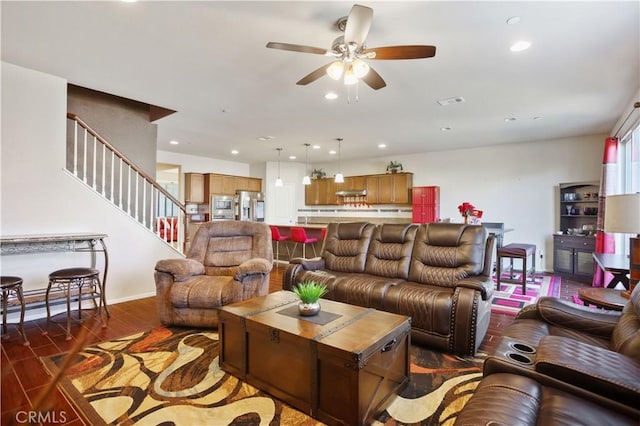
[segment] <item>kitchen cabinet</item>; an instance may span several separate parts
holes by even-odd
[[[339,184],[335,183],[334,178],[328,178],[312,179],[310,185],[305,186],[305,205],[338,205],[343,202],[336,194],[337,191],[346,190],[360,190],[364,189],[367,191],[366,200],[367,204],[411,204],[411,197],[410,190],[412,186],[412,173],[399,173],[395,174],[367,175],[345,177],[344,183]]]
[[[205,178],[204,174],[196,173],[185,173],[185,203],[201,204],[205,203]]]
[[[207,174],[205,181],[205,192],[209,198],[211,194],[230,195],[235,195],[238,190],[261,192],[262,184],[262,179],[256,178],[238,176],[215,174]]]
[[[412,223],[424,223],[437,222],[440,218],[440,187],[436,186],[412,187]]]
[[[373,200],[369,201],[369,204],[411,204],[411,195],[410,191],[412,187],[412,179],[413,175],[410,173],[391,173],[389,174],[377,175],[377,201],[373,202]]]
[[[592,255],[595,249],[595,237],[589,236],[554,235],[554,272],[559,275],[578,281],[590,283],[593,278],[594,268],[595,264]]]

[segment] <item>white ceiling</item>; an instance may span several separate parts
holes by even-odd
[[[321,149],[309,153],[310,163],[336,160],[327,151],[338,147],[335,138],[342,137],[342,159],[385,156],[390,158],[411,153],[596,134],[609,133],[640,87],[640,1],[553,2],[549,1],[445,2],[361,2],[374,10],[373,24],[366,42],[368,47],[409,44],[436,45],[436,57],[416,60],[368,61],[388,84],[377,92],[360,83],[357,103],[353,89],[348,104],[346,86],[325,77],[305,87],[294,84],[302,77],[331,60],[324,56],[267,49],[266,42],[273,41],[327,48],[340,33],[333,23],[349,13],[353,2],[334,1],[330,2],[216,2],[19,2],[1,1],[2,60],[65,78],[74,84],[176,110],[174,114],[158,121],[158,149],[249,163],[277,159],[276,147],[282,147],[283,159],[292,154],[304,161],[304,143],[319,144]],[[527,52],[511,53],[508,46],[519,39],[528,39],[533,44]],[[466,102],[443,107],[436,100],[462,96]],[[332,89],[341,97],[327,102],[322,95]],[[505,23],[512,15],[522,18],[516,26]],[[266,142],[258,141],[259,136],[275,136]],[[388,145],[384,152],[376,147],[381,143]],[[514,117],[518,120],[506,123],[506,117]],[[168,145],[173,138],[181,145]]]

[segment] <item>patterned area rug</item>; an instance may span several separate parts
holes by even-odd
[[[88,424],[95,425],[113,424],[176,425],[318,425],[322,424],[261,391],[220,370],[218,363],[218,335],[214,332],[189,329],[160,327],[154,330],[86,348],[78,354],[58,385],[77,408]],[[414,346],[411,351],[411,375],[409,384],[378,418],[374,425],[452,425],[457,414],[471,396],[481,378],[483,356],[462,358],[431,351]],[[63,362],[66,353],[42,358],[49,371],[54,373]]]
[[[524,307],[534,303],[542,296],[548,296],[559,297],[560,292],[561,278],[549,275],[536,274],[535,279],[535,283],[528,282],[526,286],[526,294],[522,294],[522,286],[518,284],[507,283],[501,282],[501,287],[499,291],[494,291],[492,302],[492,312],[500,313],[514,316]],[[520,273],[514,275],[514,279],[520,279]],[[494,276],[494,282],[496,281]]]

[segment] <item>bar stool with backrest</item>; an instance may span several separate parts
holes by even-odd
[[[1,276],[0,281],[2,312],[2,324],[3,338],[7,338],[7,313],[9,297],[13,293],[21,306],[20,319],[18,324],[20,333],[23,339],[25,347],[30,344],[27,338],[24,329],[24,325],[25,305],[22,287],[23,282],[22,278],[14,276]]]
[[[279,246],[280,242],[284,242],[288,241],[291,237],[284,235],[282,235],[278,227],[270,225],[270,228],[272,237],[272,241],[276,241],[276,255],[274,259],[274,263],[279,262]],[[288,259],[291,257],[289,247],[285,242],[285,247],[287,250]]]
[[[303,253],[301,257],[306,258],[306,251],[305,249],[307,244],[311,244],[314,253],[314,257],[317,257],[317,253],[314,244],[319,240],[315,237],[308,237],[304,228],[298,227],[291,227],[291,239],[295,244],[293,250],[294,254],[298,244],[302,244]]]
[[[499,291],[501,282],[514,283],[522,285],[522,295],[526,294],[526,284],[529,277],[532,283],[535,283],[535,260],[536,246],[532,244],[525,244],[516,243],[509,244],[497,249],[497,288]],[[522,275],[521,280],[514,279],[514,259],[522,259]],[[504,257],[510,259],[509,273],[509,277],[504,279],[501,277],[502,273],[502,261]],[[532,259],[531,266],[527,268],[527,260],[530,256]]]
[[[51,319],[49,299],[52,288],[57,287],[65,293],[67,309],[67,317],[66,340],[71,340],[71,302],[72,296],[77,296],[78,304],[78,320],[82,322],[82,299],[84,295],[98,296],[99,302],[97,305],[93,296],[92,298],[94,305],[97,309],[96,315],[100,318],[101,324],[104,325],[102,321],[101,310],[103,298],[101,285],[98,270],[93,268],[77,267],[57,270],[49,274],[49,283],[46,292],[47,325]]]

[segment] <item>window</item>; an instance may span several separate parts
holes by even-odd
[[[640,122],[638,122],[620,139],[618,147],[618,183],[619,193],[626,194],[640,192]],[[630,234],[624,235],[616,235],[616,253],[620,253],[625,255],[629,255],[629,242]]]

